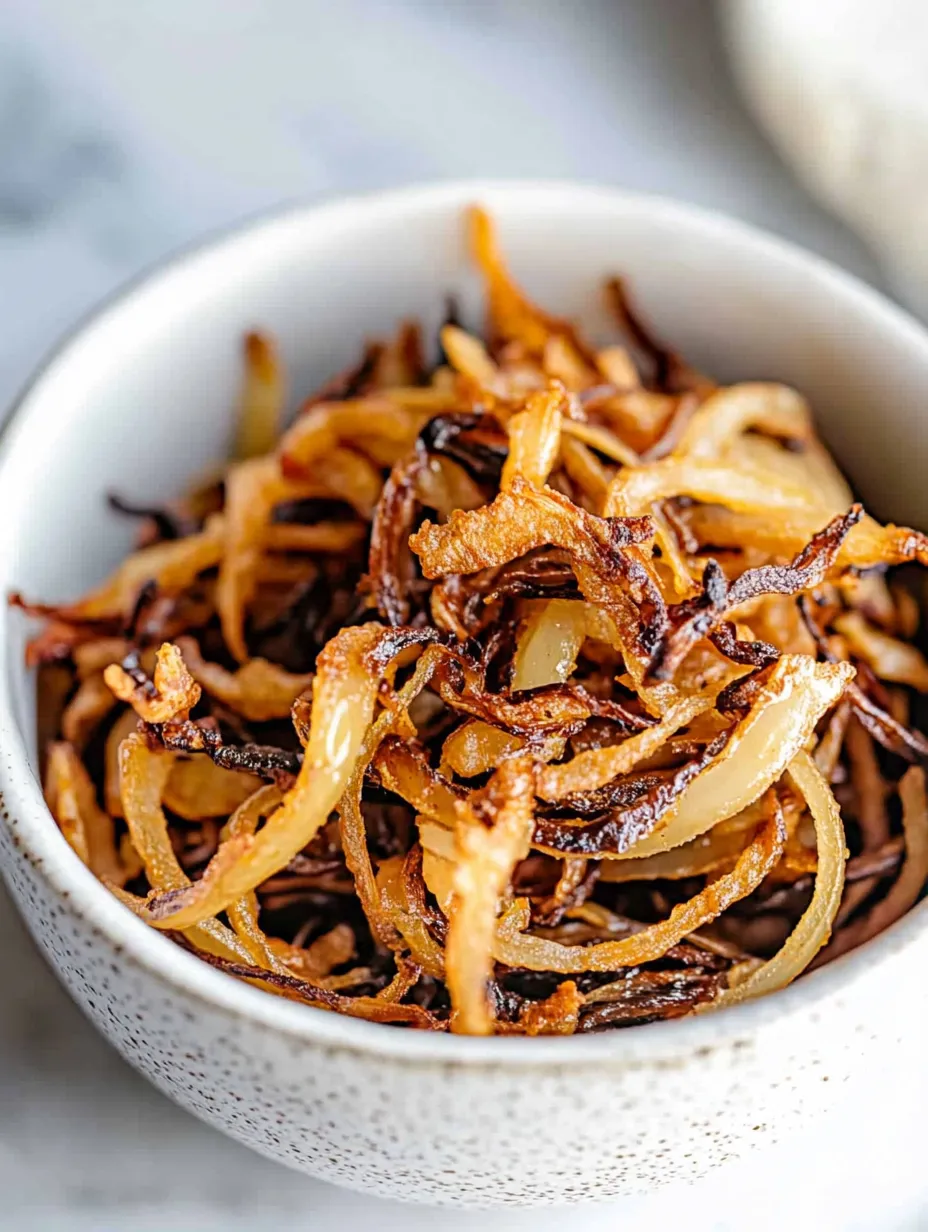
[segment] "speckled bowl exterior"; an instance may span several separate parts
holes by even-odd
[[[900,1076],[915,1057],[928,991],[908,974],[928,950],[924,907],[866,947],[769,999],[716,1014],[574,1039],[468,1039],[404,1031],[347,1019],[280,1000],[215,971],[136,920],[94,880],[62,840],[42,801],[35,773],[34,682],[21,664],[27,624],[18,612],[0,617],[0,867],[36,940],[73,996],[125,1058],[183,1106],[262,1153],[322,1178],[399,1199],[448,1204],[522,1204],[616,1197],[699,1176],[733,1155],[778,1139],[829,1109],[842,1085],[877,1063]],[[917,419],[928,394],[928,338],[914,323],[859,284],[807,255],[725,220],[660,201],[564,185],[463,184],[423,189],[287,213],[180,259],[109,306],[54,356],[16,407],[0,454],[0,583],[50,600],[80,592],[127,550],[129,530],[106,513],[101,494],[114,487],[148,500],[171,491],[225,449],[237,375],[236,344],[242,329],[260,322],[277,332],[299,389],[348,361],[358,340],[411,311],[437,321],[443,291],[470,293],[460,236],[460,209],[477,198],[495,211],[516,271],[556,310],[568,310],[598,328],[592,291],[607,270],[627,271],[646,310],[674,342],[721,377],[781,377],[807,390],[822,411],[826,433],[866,495],[892,489],[892,507],[875,511],[918,521],[926,446]],[[884,431],[869,432],[877,396]]]

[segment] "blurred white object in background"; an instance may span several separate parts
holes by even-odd
[[[925,0],[722,0],[719,9],[737,77],[752,112],[809,189],[876,248],[899,294],[923,317],[928,316],[928,239],[924,213],[928,182],[928,9]]]

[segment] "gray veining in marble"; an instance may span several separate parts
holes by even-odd
[[[791,178],[739,108],[705,0],[159,0],[0,0],[0,406],[5,406],[53,341],[113,288],[181,243],[281,201],[437,178],[480,175],[573,177],[673,195],[718,208],[791,237],[879,284],[876,264],[858,241],[816,207]],[[344,1194],[284,1171],[220,1137],[157,1095],[99,1040],[44,967],[0,891],[0,1228],[70,1232],[238,1229],[433,1226],[436,1217]],[[863,1166],[872,1181],[854,1203],[842,1202],[842,1179],[809,1149],[816,1175],[805,1178],[808,1225],[792,1211],[792,1227],[870,1228],[924,1227],[925,1193],[888,1128]],[[775,1160],[712,1182],[691,1198],[669,1194],[621,1208],[624,1227],[679,1220],[683,1200],[692,1229],[744,1227],[728,1197],[760,1194],[756,1229],[783,1225]],[[564,1228],[564,1215],[498,1220],[498,1227]],[[620,1213],[601,1209],[566,1223],[590,1229],[613,1227]],[[444,1229],[493,1226],[491,1219],[442,1214]]]

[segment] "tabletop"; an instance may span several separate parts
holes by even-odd
[[[859,241],[814,205],[745,116],[729,79],[710,4],[697,0],[461,0],[161,0],[157,6],[102,0],[5,0],[0,7],[0,407],[4,407],[55,339],[111,290],[181,244],[280,202],[465,175],[567,177],[662,193],[726,211],[805,244],[880,287],[880,269]],[[117,1058],[58,987],[0,889],[0,1226],[23,1229],[225,1232],[348,1227],[432,1228],[435,1212],[376,1201],[306,1180],[235,1145],[168,1102]],[[689,1229],[781,1228],[904,1229],[927,1226],[928,1194],[912,1147],[894,1134],[893,1106],[925,1098],[922,1086],[887,1094],[876,1075],[862,1075],[840,1114],[795,1142],[720,1171],[699,1185],[583,1212],[441,1213],[442,1229],[636,1228],[685,1219]]]

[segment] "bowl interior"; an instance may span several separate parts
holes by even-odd
[[[872,291],[814,258],[721,218],[664,202],[563,185],[451,185],[288,213],[182,258],[111,305],[57,355],[26,394],[8,428],[0,465],[0,587],[50,601],[74,597],[103,576],[130,547],[134,525],[107,510],[104,494],[114,490],[140,503],[160,500],[227,453],[240,370],[239,343],[244,330],[257,325],[277,335],[290,374],[293,401],[355,358],[364,338],[389,331],[403,316],[417,316],[432,338],[449,291],[460,297],[465,323],[480,324],[479,287],[466,258],[462,208],[479,198],[496,216],[508,262],[529,293],[554,312],[578,318],[600,342],[611,337],[601,298],[602,279],[613,271],[628,276],[636,301],[662,337],[719,379],[778,379],[808,394],[827,438],[861,495],[877,515],[920,525],[928,521],[924,482],[928,440],[920,425],[928,394],[928,335]],[[0,608],[0,718],[7,727],[11,714],[35,767],[32,683],[21,662],[28,622]]]

